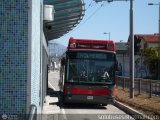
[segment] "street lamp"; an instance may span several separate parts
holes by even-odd
[[[134,31],[133,24],[134,24],[133,19],[133,0],[130,0],[130,81],[131,79],[130,88],[130,98],[134,98],[134,66],[135,68],[134,63],[134,33],[133,29]]]
[[[95,2],[99,2],[106,1],[110,3],[110,2],[119,1],[130,1],[130,34],[129,38],[130,42],[130,79],[131,80],[130,84],[131,82],[130,87],[130,98],[134,98],[134,38],[133,23],[134,25],[133,20],[133,0],[94,0]]]
[[[159,25],[159,26],[158,30],[159,28],[158,33],[159,31],[158,39],[159,37],[159,41],[158,44],[159,42],[158,47],[159,47],[158,50],[158,59],[159,57],[158,62],[158,71],[159,73],[160,67],[160,2],[158,3],[148,3],[148,5],[158,5],[159,7],[159,21],[158,19]],[[158,73],[158,80],[160,80],[160,74]]]
[[[106,33],[105,31],[104,34],[108,34],[109,36],[109,41],[110,39],[110,32]]]

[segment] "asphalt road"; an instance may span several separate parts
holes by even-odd
[[[49,84],[53,87],[55,91],[59,91],[59,86],[58,85],[60,76],[59,75],[59,71],[53,71],[55,72],[50,71],[48,76]]]
[[[101,106],[86,105],[78,104],[71,104],[63,106],[60,110],[60,114],[58,116],[58,120],[135,120],[130,116],[128,115],[124,112],[118,108],[113,105]],[[52,88],[54,88],[55,91],[59,91],[58,83],[59,79],[59,72],[55,71],[49,73],[49,83]]]

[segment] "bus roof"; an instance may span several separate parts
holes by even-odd
[[[69,39],[68,48],[68,50],[76,50],[80,49],[85,50],[85,49],[98,50],[96,51],[100,50],[111,51],[115,52],[115,43],[111,40],[97,40],[81,39],[76,39],[72,37]]]

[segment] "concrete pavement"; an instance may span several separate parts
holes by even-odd
[[[45,102],[43,106],[42,120],[58,120],[58,115],[60,112],[60,108],[61,107],[57,106],[58,102],[59,101],[57,96],[51,97],[53,96],[47,95],[45,98]],[[53,81],[55,79],[59,79],[57,78],[53,78],[53,76],[54,72],[50,71],[52,72],[49,74],[48,80],[49,79],[48,81]],[[49,83],[51,82],[48,82],[48,86],[50,90],[55,91],[55,89],[52,85],[52,84]]]
[[[58,103],[58,99],[59,98],[55,97],[46,96],[45,101],[43,108],[43,115],[41,116],[43,116],[42,120],[58,120],[58,114],[60,113],[60,109],[59,106],[55,105]]]

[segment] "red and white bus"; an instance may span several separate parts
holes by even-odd
[[[116,62],[116,58],[115,45],[113,41],[109,40],[94,40],[78,39],[70,38],[67,51],[64,58],[61,60],[60,79],[60,89],[63,97],[63,102],[66,103],[86,103],[97,104],[106,105],[110,103],[113,103],[115,98],[115,80]]]

